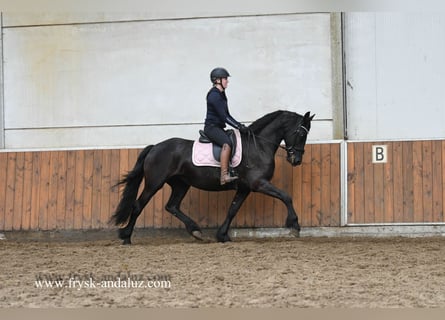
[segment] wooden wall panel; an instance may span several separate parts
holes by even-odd
[[[93,150],[83,150],[18,152],[0,152],[0,230],[58,230],[110,228],[109,219],[117,205],[122,192],[122,187],[113,187],[124,174],[132,168],[141,149],[127,149]],[[302,226],[338,226],[340,219],[340,144],[307,144],[302,166],[292,167],[286,160],[286,153],[280,149],[276,156],[276,170],[272,182],[278,187],[291,195]],[[223,222],[235,192],[204,192],[191,187],[180,208],[202,227],[217,227]],[[251,193],[233,221],[233,227],[283,227],[286,219],[287,210],[282,202],[261,194]],[[137,222],[136,227],[173,228],[183,228],[183,224],[163,209],[171,193],[170,187],[167,185],[159,190],[143,211]],[[440,189],[431,198],[440,198],[444,192]],[[445,151],[440,144],[435,150],[441,155]],[[441,202],[437,202],[436,207],[445,205]]]
[[[300,183],[302,189],[300,199],[296,201],[301,202],[301,210],[296,213],[299,214],[300,220],[300,224],[303,226],[308,226],[312,225],[312,189],[311,185],[312,181],[311,177],[312,175],[312,147],[307,146],[301,167],[300,167],[295,170],[300,170],[302,179]],[[293,183],[297,184],[300,182],[296,181]],[[304,168],[304,170],[301,169]]]
[[[85,155],[85,151],[80,150],[76,152],[75,182],[74,207],[74,216],[73,214],[74,222],[73,220],[74,229],[83,229],[82,223],[83,217],[83,199],[84,189],[83,185],[84,175],[83,175],[85,164],[84,159]]]
[[[15,167],[16,159],[16,153],[10,153],[7,158],[6,184],[6,188],[5,203],[4,205],[5,209],[4,226],[6,230],[13,229],[14,209],[14,197],[15,187],[16,165]]]
[[[443,185],[442,176],[443,172],[442,157],[442,141],[432,141],[432,184],[433,188],[432,193],[432,214],[431,221],[443,221]]]
[[[442,182],[442,199],[443,207],[441,211],[440,212],[440,208],[437,214],[436,212],[437,221],[443,221],[445,218],[444,211],[445,213],[445,169],[442,167],[444,167],[445,157],[445,144],[443,141],[442,144],[442,149],[441,156],[442,162],[441,160],[442,166],[441,164],[442,170],[441,180]]]
[[[392,165],[385,165],[388,169],[393,171],[394,181],[393,180],[394,194],[394,210],[393,219],[388,221],[388,222],[392,223],[396,221],[404,221],[404,213],[411,211],[413,207],[412,202],[413,189],[412,188],[412,175],[409,175],[408,172],[413,172],[412,168],[412,144],[404,144],[401,142],[392,142],[393,156],[393,161],[389,160]],[[387,148],[391,148],[389,144]],[[411,156],[411,160],[407,159]],[[411,148],[409,151],[408,148]]]
[[[373,143],[369,142],[354,142],[348,143],[348,224],[357,224],[402,223],[444,223],[444,204],[445,194],[444,190],[445,178],[443,167],[445,140],[424,140],[422,141],[394,141]],[[387,163],[381,164],[372,164],[372,144],[387,145],[388,150]]]
[[[341,214],[341,200],[341,173],[341,153],[339,144],[330,144],[330,176],[329,174],[330,181],[329,185],[330,195],[330,222],[329,226],[340,226],[341,220],[340,216]],[[328,188],[328,186],[325,187]]]
[[[65,197],[66,195],[65,222],[65,229],[74,229],[74,218],[75,198],[75,194],[76,164],[75,159],[76,161],[76,153],[73,151],[68,151],[67,154],[66,177],[66,192]]]
[[[13,199],[13,203],[11,205],[11,210],[14,212],[22,212],[23,195],[24,179],[24,153],[17,153],[15,160],[15,179],[13,188],[14,190],[14,196],[10,198]],[[12,218],[12,229],[19,229],[21,225],[22,221],[22,214],[14,214]]]
[[[22,202],[22,219],[20,228],[27,230],[31,228],[31,219],[32,197],[32,189],[31,184],[33,172],[33,158],[31,153],[24,153],[25,160],[24,165],[24,170],[23,195],[21,200]],[[64,210],[61,211],[64,212]]]
[[[5,226],[6,216],[6,205],[5,207],[6,201],[6,195],[7,191],[6,187],[7,167],[7,162],[8,154],[6,153],[0,153],[0,207],[0,230],[6,230],[6,224]]]
[[[392,169],[392,167],[388,166],[383,166],[383,194],[384,192],[383,199],[383,206],[381,207],[382,213],[377,215],[380,217],[383,215],[382,219],[383,219],[384,223],[389,223],[394,221],[394,210],[395,206],[394,201],[394,192],[395,188],[394,187],[395,175]],[[395,159],[394,146],[388,148],[388,158],[392,160],[394,164]]]
[[[33,166],[32,179],[29,183],[31,186],[31,201],[30,222],[30,230],[34,230],[38,229],[39,225],[39,214],[40,188],[39,189],[40,181],[40,161],[41,153],[35,151],[32,155]]]

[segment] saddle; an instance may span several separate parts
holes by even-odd
[[[212,149],[213,155],[216,161],[220,162],[220,155],[222,147],[212,142],[207,136],[203,130],[199,130],[200,137],[199,138],[199,142],[204,143],[212,143]],[[230,129],[226,131],[227,136],[228,136],[232,143],[231,155],[230,158],[232,159],[235,154],[237,147],[237,141],[235,133],[233,129]]]
[[[200,137],[193,142],[192,153],[192,160],[194,165],[200,167],[200,166],[213,167],[220,167],[221,163],[220,154],[221,156],[221,147],[212,143],[202,130],[199,130]],[[237,167],[241,162],[243,147],[241,143],[241,137],[239,131],[230,129],[226,131],[230,138],[232,142],[233,149],[231,150],[230,167],[233,168]]]

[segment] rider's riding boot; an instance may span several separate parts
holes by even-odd
[[[239,178],[236,176],[230,176],[228,169],[229,167],[229,162],[231,153],[231,149],[229,145],[225,143],[222,147],[220,156],[221,170],[220,184],[223,185],[227,183],[229,183],[237,179]]]

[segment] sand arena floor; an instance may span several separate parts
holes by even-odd
[[[177,237],[135,237],[133,246],[121,246],[119,240],[100,240],[84,242],[28,241],[0,240],[1,255],[0,292],[0,307],[245,307],[445,307],[445,238],[292,238],[249,240],[237,239],[230,243],[223,244],[212,241],[199,242],[191,238]]]

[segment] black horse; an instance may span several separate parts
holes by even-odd
[[[228,232],[231,222],[242,204],[251,191],[258,192],[280,199],[287,207],[288,213],[285,226],[293,229],[298,236],[300,226],[290,196],[270,183],[275,168],[274,157],[283,139],[286,145],[287,161],[296,166],[301,164],[308,133],[311,127],[311,122],[314,116],[307,112],[304,116],[288,111],[276,111],[262,117],[251,124],[248,128],[248,132],[241,134],[243,148],[241,164],[236,168],[239,179],[226,185],[220,185],[220,169],[213,167],[199,167],[192,164],[192,149],[193,141],[177,138],[172,138],[154,145],[147,146],[139,155],[134,167],[118,184],[125,184],[122,197],[115,213],[111,218],[112,222],[119,226],[126,224],[125,227],[119,229],[119,237],[123,240],[123,244],[130,244],[133,230],[137,219],[143,209],[157,191],[166,183],[171,186],[171,194],[165,209],[183,222],[188,233],[198,239],[202,239],[200,227],[189,217],[180,210],[180,205],[190,186],[209,191],[219,191],[235,189],[236,193],[228,211],[227,217],[218,230],[216,236],[218,241],[222,242],[231,241]],[[144,189],[137,200],[138,189],[143,179],[145,179]]]

